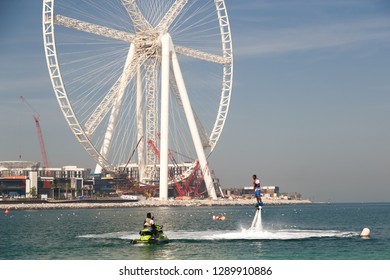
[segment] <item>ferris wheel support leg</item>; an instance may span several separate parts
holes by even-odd
[[[170,40],[171,44],[172,56],[172,65],[174,74],[177,84],[181,100],[182,100],[183,106],[190,131],[194,144],[197,155],[202,171],[208,194],[212,199],[217,199],[217,197],[213,182],[204,151],[202,143],[196,123],[196,121],[192,109],[188,96],[185,84],[175,50],[174,50],[172,41]]]
[[[119,113],[121,108],[124,96],[125,91],[129,80],[129,75],[125,75],[125,71],[129,66],[133,59],[135,53],[135,49],[134,44],[131,44],[129,50],[122,75],[120,82],[120,87],[119,85],[118,90],[114,105],[112,109],[104,139],[100,152],[101,156],[104,158],[106,158],[110,148],[112,138],[116,124],[118,120]],[[96,168],[97,171],[100,168],[100,172],[102,167],[98,166]]]
[[[161,37],[162,49],[161,74],[161,115],[160,150],[160,200],[166,200],[168,196],[168,142],[169,120],[168,113],[169,115],[169,89],[170,55],[170,38],[169,34],[166,34]]]
[[[141,68],[139,64],[138,63],[137,70],[137,76],[136,80],[137,84],[137,102],[136,106],[137,120],[137,138],[139,139],[143,138],[143,121],[142,100],[142,83]],[[144,154],[144,141],[139,142],[138,151],[138,163],[139,163],[138,167],[139,181],[143,182],[144,174],[145,159]]]

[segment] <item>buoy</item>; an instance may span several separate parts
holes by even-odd
[[[9,214],[9,210],[7,208],[5,211],[5,215],[8,215]]]
[[[364,238],[368,238],[370,235],[370,229],[368,228],[364,228],[361,233],[360,236],[360,237]]]

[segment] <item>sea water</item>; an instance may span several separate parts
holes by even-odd
[[[113,208],[103,209],[20,210],[11,210],[8,215],[0,213],[0,259],[8,260],[61,259],[59,260],[78,259],[132,259],[136,260],[183,259],[253,260],[260,259],[305,260],[309,259],[332,260],[346,259],[355,260],[381,259],[390,260],[390,251],[387,246],[390,242],[390,203],[353,203],[351,204],[316,204],[302,205],[264,206],[257,219],[261,226],[251,227],[256,215],[255,206],[182,207]],[[131,240],[137,238],[147,212],[152,212],[157,223],[162,224],[169,239],[169,243],[158,245],[132,245]],[[366,227],[371,229],[371,238],[360,238],[360,231]],[[213,220],[212,215],[224,215],[226,220]]]

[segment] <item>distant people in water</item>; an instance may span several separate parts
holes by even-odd
[[[222,220],[222,221],[226,219],[226,217],[222,214],[220,215],[216,215],[218,216],[213,215],[212,219],[215,220]]]
[[[253,175],[252,178],[253,178],[254,196],[256,199],[256,207],[258,206],[262,206],[263,204],[261,197],[261,193],[260,182],[259,178],[257,178],[257,175]]]

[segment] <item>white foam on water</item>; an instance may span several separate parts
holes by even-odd
[[[332,230],[282,230],[274,231],[262,230],[260,231],[255,228],[251,228],[249,229],[243,229],[236,231],[210,231],[188,232],[175,232],[167,233],[171,240],[173,239],[180,240],[286,240],[301,239],[314,238],[337,237],[347,237],[358,236],[358,233],[354,232],[344,232]]]
[[[236,230],[192,231],[165,231],[165,232],[170,240],[192,240],[196,241],[209,240],[292,240],[296,239],[319,238],[337,237],[337,238],[358,236],[360,234],[356,232],[345,232],[333,230],[316,230],[296,229],[274,230],[267,230],[263,228],[262,221],[262,210],[255,211],[256,212],[250,228],[248,229],[243,228]],[[138,232],[115,232],[111,233],[93,234],[78,236],[84,238],[98,238],[131,240],[139,237]]]
[[[89,234],[77,236],[80,238],[100,239],[131,239],[138,238],[139,236],[139,234],[134,232],[111,232],[112,233],[93,234]]]
[[[359,232],[346,232],[334,230],[307,230],[303,229],[283,230],[259,230],[256,228],[248,228],[250,229],[245,229],[229,231],[226,230],[222,231],[167,231],[165,232],[170,240],[192,240],[196,241],[209,240],[287,240],[315,238],[328,238],[330,237],[341,238],[359,236]],[[117,239],[132,240],[139,237],[139,234],[135,232],[114,232],[110,233],[94,234],[81,235],[80,238],[103,239]]]

